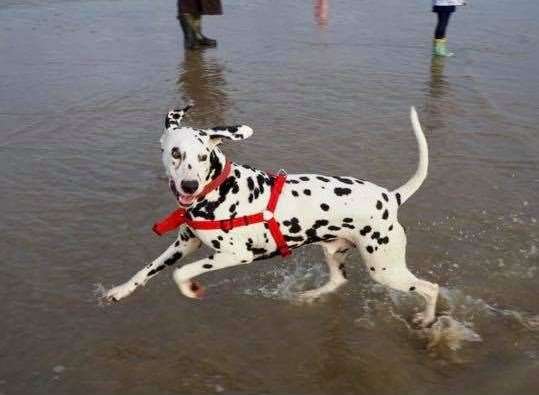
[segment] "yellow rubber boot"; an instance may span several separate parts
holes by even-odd
[[[433,42],[433,55],[438,56],[449,57],[454,55],[453,53],[448,51],[447,48],[447,41],[444,37],[443,39],[434,39]]]

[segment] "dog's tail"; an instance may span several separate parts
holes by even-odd
[[[428,165],[428,149],[427,142],[419,121],[417,113],[414,107],[411,107],[410,116],[412,125],[419,149],[419,161],[417,169],[415,173],[404,185],[393,191],[394,194],[399,205],[407,201],[419,188],[421,186],[427,175]]]

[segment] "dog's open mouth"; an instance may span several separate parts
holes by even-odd
[[[196,195],[187,195],[180,193],[176,187],[175,183],[173,180],[169,180],[169,186],[176,199],[181,206],[186,207],[190,206],[195,200],[196,199]]]
[[[189,206],[193,203],[196,198],[196,195],[187,195],[179,194],[179,196],[177,198],[178,202],[183,206],[185,207]]]

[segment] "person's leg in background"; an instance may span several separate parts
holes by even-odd
[[[433,10],[437,15],[438,19],[434,34],[433,49],[433,55],[440,56],[451,56],[454,54],[447,50],[447,46],[446,31],[449,21],[451,14],[455,9],[455,7],[447,6],[435,6]]]
[[[197,49],[201,47],[215,47],[218,42],[203,35],[201,26],[202,14],[221,14],[222,12],[220,1],[214,2],[203,0],[177,0],[177,19],[178,19],[184,35],[184,45],[186,49]]]

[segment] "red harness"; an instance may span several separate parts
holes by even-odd
[[[279,253],[284,257],[290,255],[291,251],[288,246],[280,229],[279,224],[274,217],[275,210],[286,179],[286,174],[280,174],[275,176],[267,209],[263,212],[240,217],[220,220],[192,220],[189,216],[188,211],[180,207],[174,211],[165,218],[154,225],[152,229],[156,234],[160,235],[173,230],[185,223],[193,229],[208,230],[220,229],[224,231],[228,231],[234,228],[263,222],[267,224],[271,235],[276,243]],[[219,176],[206,186],[202,192],[197,196],[202,197],[211,191],[217,189],[228,176],[231,168],[231,163],[227,161],[223,170]]]

